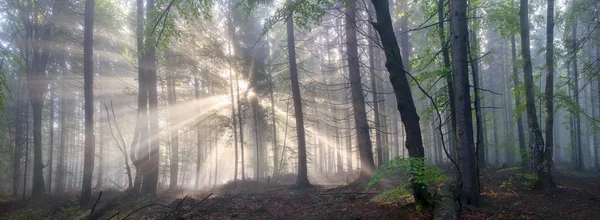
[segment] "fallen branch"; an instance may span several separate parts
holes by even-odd
[[[169,216],[173,216],[172,215],[180,206],[185,200],[188,196],[187,194],[177,205],[169,214]],[[165,219],[167,218],[166,216],[163,218],[161,219]]]
[[[103,191],[100,191],[96,201],[93,206],[90,213],[90,217],[89,215],[90,219],[91,219],[92,216],[98,203],[99,202],[101,197],[103,193]]]
[[[161,204],[155,203],[151,203],[153,204],[149,204],[141,207],[137,209],[136,209],[128,214],[123,218],[123,220],[127,219],[127,217],[131,216],[133,214],[145,208],[147,208],[153,206],[159,206],[161,207],[170,209],[169,207]]]
[[[197,203],[188,210],[188,211],[177,216],[175,219],[177,219],[182,216],[190,212],[196,207],[200,204],[202,203],[212,195],[214,194],[212,193],[211,193],[205,197],[199,202]]]

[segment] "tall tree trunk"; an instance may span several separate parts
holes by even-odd
[[[138,137],[134,137],[130,152],[130,158],[135,167],[136,172],[132,191],[135,193],[140,193],[144,169],[148,161],[148,116],[147,109],[148,111],[148,97],[146,77],[146,71],[144,66],[145,62],[144,50],[143,46],[144,38],[144,0],[136,0],[136,30],[138,65],[138,100],[137,119],[136,126],[139,133]]]
[[[352,100],[352,110],[353,110],[358,142],[358,150],[360,155],[361,167],[359,181],[367,182],[374,173],[375,167],[373,159],[372,146],[365,106],[364,97],[361,80],[358,51],[358,43],[356,35],[356,0],[346,0],[346,41],[349,72],[350,87]],[[377,150],[378,154],[378,162],[383,163],[383,158],[380,145]],[[370,67],[374,73],[373,67],[374,63],[372,58],[370,58]],[[377,127],[379,117],[375,112]],[[378,142],[379,144],[382,138],[378,135]],[[369,55],[372,55],[372,47]],[[373,104],[377,107],[377,102]]]
[[[260,152],[259,135],[258,116],[257,112],[259,107],[258,104],[258,100],[256,97],[252,97],[251,104],[252,105],[253,119],[255,139],[256,155],[256,177],[257,181],[260,177]]]
[[[241,170],[242,179],[243,181],[246,177],[245,172],[245,163],[244,148],[243,123],[242,118],[243,114],[242,109],[242,105],[240,101],[240,92],[239,83],[236,83],[236,87],[237,107],[237,115],[239,127],[240,140],[240,144]],[[239,78],[238,77],[239,73],[236,73],[235,75],[236,80],[234,81],[239,82]]]
[[[533,79],[532,72],[532,67],[530,51],[530,41],[528,9],[528,0],[520,0],[520,7],[519,14],[520,20],[521,44],[523,64],[525,91],[527,118],[530,136],[530,144],[532,159],[534,170],[538,175],[545,170],[542,168],[544,149],[544,142],[536,114]]]
[[[525,170],[529,163],[529,157],[527,151],[524,128],[523,127],[523,118],[521,113],[518,113],[516,117],[517,119],[517,129],[519,144],[520,153],[522,169]],[[520,87],[519,76],[517,72],[517,63],[516,42],[515,35],[511,35],[511,51],[512,61],[513,85],[515,91]],[[521,104],[520,96],[513,92],[514,98],[517,107]],[[511,5],[514,9],[514,0],[511,0]]]
[[[276,127],[277,119],[275,113],[274,87],[273,78],[274,73],[270,73],[269,76],[269,87],[271,106],[271,113],[272,119],[272,137],[273,159],[273,178],[274,178],[279,175],[279,148],[277,145],[277,125]]]
[[[539,189],[545,189],[551,187],[555,187],[551,173],[552,165],[554,138],[553,139],[554,129],[554,108],[553,104],[554,90],[554,18],[554,0],[548,0],[547,4],[546,47],[546,76],[545,95],[546,103],[545,122],[546,120],[545,139],[546,143],[543,155],[543,162],[535,168],[541,171],[537,171],[538,177],[535,187]]]
[[[48,174],[48,181],[47,183],[48,193],[50,196],[52,189],[52,178],[53,164],[54,142],[54,123],[55,115],[54,111],[55,107],[55,91],[53,90],[57,89],[53,86],[51,89],[50,94],[50,130],[49,139],[50,137],[49,143],[50,147],[49,148],[48,162],[47,166],[49,167]]]
[[[12,196],[14,197],[18,196],[18,191],[20,181],[21,169],[21,161],[23,154],[23,145],[24,137],[22,127],[22,123],[23,107],[28,107],[23,105],[23,98],[21,95],[23,94],[22,87],[22,77],[19,75],[17,92],[16,105],[15,135],[14,142],[15,147],[14,151],[13,168],[13,187]]]
[[[176,115],[173,113],[176,108],[176,89],[175,80],[172,76],[167,79],[167,85],[168,101],[170,108],[170,136],[171,140],[170,142],[171,146],[170,175],[170,183],[169,188],[172,189],[176,188],[177,186],[179,170],[179,133],[177,128],[178,124],[176,120]]]
[[[65,188],[66,173],[65,164],[65,157],[68,133],[68,127],[66,119],[67,110],[68,106],[66,102],[67,98],[66,89],[66,83],[64,77],[64,72],[61,78],[61,84],[60,107],[60,140],[58,160],[56,173],[56,177],[55,192],[58,193],[62,193]]]
[[[469,204],[479,206],[481,202],[477,172],[477,166],[475,161],[473,133],[470,94],[470,90],[468,72],[468,64],[467,55],[468,40],[467,19],[466,14],[467,4],[466,0],[455,0],[451,2],[450,22],[451,26],[451,34],[450,38],[452,47],[451,49],[452,55],[452,65],[454,73],[454,84],[456,115],[456,127],[458,155],[458,164],[460,171],[460,192],[459,197],[463,204]]]
[[[100,120],[99,124],[98,122],[97,124],[99,128],[99,144],[98,142],[99,151],[98,160],[99,158],[98,167],[97,180],[95,188],[98,189],[102,189],[102,185],[104,176],[104,124],[104,120]],[[102,108],[99,108],[100,114],[101,115]],[[127,170],[128,175],[130,171],[127,168]],[[127,157],[126,153],[124,157]]]
[[[374,40],[377,36],[373,32],[373,28],[368,26],[368,35],[370,39],[368,43],[369,69],[370,73],[371,88],[373,104],[372,103],[373,109],[375,128],[375,147],[377,154],[377,166],[381,166],[384,162],[382,148],[381,127],[380,123],[379,104],[379,95],[377,91],[377,79],[375,71],[376,71],[374,53]],[[350,73],[356,73],[358,77],[359,83],[360,83],[360,75],[358,63],[358,56],[356,53],[354,60],[350,60],[350,55],[349,58],[349,63],[356,62],[356,66],[349,65],[350,68],[358,68],[354,71],[356,72],[350,71]],[[346,27],[352,27],[351,31],[355,34],[355,28],[356,24],[352,16],[352,21],[348,20]],[[359,89],[359,90],[362,97],[362,85],[361,83],[358,88],[350,88],[353,89]],[[369,11],[371,10],[370,4],[368,4]],[[347,52],[351,52],[349,47]],[[353,5],[348,6],[354,7],[354,2]],[[352,40],[356,42],[356,38]],[[354,10],[356,9],[349,9]],[[352,81],[351,84],[352,87]],[[367,126],[368,129],[368,123]],[[357,127],[358,130],[358,124]]]
[[[158,115],[158,105],[157,82],[157,75],[156,60],[154,42],[149,41],[147,48],[144,54],[146,57],[145,69],[147,70],[146,74],[146,78],[148,94],[148,100],[149,138],[148,136],[149,146],[148,162],[143,170],[142,194],[149,194],[152,196],[156,196],[157,184],[158,184],[159,152],[159,140]],[[147,8],[146,15],[148,25],[152,20],[147,18],[152,18],[154,7],[154,0],[147,0],[146,5]]]
[[[456,124],[456,112],[455,108],[453,78],[453,74],[451,70],[450,57],[448,47],[446,43],[445,35],[444,22],[445,15],[444,10],[444,0],[438,0],[438,11],[439,33],[440,40],[443,60],[444,68],[447,70],[446,79],[449,101],[449,113],[450,119],[449,123],[446,123],[446,129],[449,134],[448,136],[448,140],[451,156],[454,157],[456,156],[456,134],[455,130]]]
[[[287,42],[291,83],[291,87],[293,99],[296,124],[296,128],[298,143],[298,171],[295,186],[298,188],[310,187],[311,185],[307,176],[307,159],[306,150],[305,131],[302,110],[301,94],[300,92],[296,59],[294,33],[293,14],[291,14],[287,20]],[[293,0],[286,0],[287,5],[291,5]]]
[[[196,154],[197,152],[196,158],[195,187],[193,188],[198,189],[200,184],[200,175],[202,158],[201,141],[201,133],[200,126],[199,122],[195,125],[196,135]],[[195,102],[199,105],[200,93],[199,80],[197,75],[194,75],[194,88]],[[235,180],[237,180],[237,136],[235,126],[235,122],[234,123],[234,128],[233,132],[235,136],[235,141],[236,159],[235,161],[236,165]],[[232,114],[232,120],[235,121],[235,115],[234,107],[233,102],[233,88],[231,84],[232,107],[233,116]],[[230,75],[230,80],[233,84],[233,82]]]
[[[481,104],[483,97],[479,93],[480,86],[479,66],[478,62],[479,46],[477,40],[477,30],[474,28],[470,33],[470,45],[469,56],[471,61],[473,82],[474,90],[473,89],[475,100],[474,98],[474,103],[476,119],[476,148],[477,156],[476,154],[478,169],[485,168],[486,166],[485,150],[484,146],[485,142],[484,137],[484,131]],[[497,148],[497,129],[494,129],[494,140]],[[472,17],[477,17],[476,9],[473,7],[471,7],[472,12]],[[495,117],[494,119],[494,125],[495,123]],[[477,25],[472,25],[474,27]],[[496,157],[496,162],[498,159]]]
[[[29,127],[29,107],[26,112],[26,116],[25,120],[26,126],[26,131],[25,129],[26,134],[25,143],[26,141],[25,148],[25,161],[23,179],[23,192],[22,199],[25,199],[27,190],[26,191],[27,185],[27,176],[29,157],[29,145],[30,139],[29,141],[30,136]]]
[[[406,148],[409,152],[409,156],[413,158],[417,158],[411,166],[416,167],[422,167],[424,155],[424,151],[418,114],[417,114],[409,84],[406,75],[406,71],[402,62],[402,58],[396,38],[393,29],[388,0],[371,0],[376,12],[377,22],[371,23],[375,29],[379,34],[386,57],[386,62],[385,66],[390,74],[390,81],[394,89],[398,109],[406,131]],[[428,202],[430,195],[423,184],[413,180],[411,183],[413,189],[416,202],[421,205],[429,205]]]
[[[93,57],[93,34],[94,8],[95,0],[86,0],[85,5],[84,44],[83,42],[84,52],[84,87],[85,123],[85,138],[84,161],[84,169],[80,202],[83,205],[89,202],[91,195],[92,177],[94,164],[95,150],[94,121],[93,112],[94,114],[93,89],[93,64],[94,66]]]
[[[572,58],[571,56],[573,67],[573,81],[574,85],[572,87],[573,98],[577,107],[580,108],[579,93],[579,78],[577,56],[578,51],[577,34],[577,15],[573,11],[573,20],[571,37],[572,49]],[[574,147],[577,160],[576,161],[575,168],[578,170],[583,170],[584,166],[583,162],[583,158],[581,136],[581,119],[579,110],[576,111],[574,120],[575,130],[575,138]]]

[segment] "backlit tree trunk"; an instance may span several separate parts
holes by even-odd
[[[293,15],[290,15],[286,22],[287,24],[287,42],[289,62],[289,66],[291,83],[291,87],[293,99],[296,124],[296,130],[298,142],[298,172],[295,186],[298,188],[310,187],[311,185],[307,176],[307,165],[306,146],[304,122],[302,111],[302,105],[301,96],[298,78],[298,74],[296,60],[294,33]],[[292,4],[292,0],[287,0],[288,5]]]
[[[94,164],[95,148],[94,125],[94,119],[93,115],[94,111],[93,92],[93,64],[94,66],[93,57],[93,33],[94,11],[94,6],[95,0],[86,0],[85,5],[84,44],[83,42],[84,52],[84,85],[85,133],[84,167],[82,186],[80,201],[81,204],[87,204],[91,196],[92,177]]]

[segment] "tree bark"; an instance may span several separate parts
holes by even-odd
[[[169,119],[170,127],[170,142],[171,146],[170,175],[170,184],[168,188],[173,189],[177,187],[179,170],[179,134],[177,126],[178,126],[174,113],[176,102],[176,90],[175,79],[172,77],[167,77],[167,85],[168,101],[170,109],[170,121]]]
[[[553,139],[554,129],[554,108],[553,104],[554,90],[554,18],[554,0],[548,0],[547,4],[546,47],[546,76],[545,95],[546,103],[545,122],[546,120],[545,139],[546,143],[543,155],[543,162],[537,168],[542,170],[537,172],[538,174],[538,179],[535,185],[536,188],[545,189],[552,187],[556,187],[551,174],[552,165],[554,138]]]
[[[361,79],[358,52],[358,43],[356,35],[356,0],[346,0],[346,44],[349,70],[350,90],[351,90],[352,106],[357,134],[358,150],[360,155],[361,167],[359,181],[368,181],[374,173],[375,169],[375,165],[373,159],[372,146],[367,118],[366,114],[364,97]],[[381,150],[381,146],[377,149],[378,153],[378,162],[383,163],[383,158]],[[376,122],[380,118],[376,113]],[[377,141],[381,141],[380,135]],[[370,64],[373,64],[371,57]],[[369,67],[374,71],[373,66]],[[373,104],[377,107],[377,102]],[[371,49],[370,54],[372,54],[372,47]]]
[[[454,73],[454,91],[456,114],[456,126],[458,157],[458,164],[460,171],[460,191],[459,198],[463,204],[470,204],[475,206],[479,206],[481,202],[477,172],[477,167],[475,162],[473,133],[470,94],[470,90],[468,72],[468,64],[467,55],[468,40],[467,19],[466,14],[467,4],[466,0],[453,0],[451,3],[450,19],[451,29],[451,34],[450,38],[452,47],[451,49],[452,55],[452,65]]]
[[[375,147],[377,154],[377,166],[381,166],[384,162],[382,148],[381,127],[379,109],[379,95],[377,91],[377,79],[375,71],[376,71],[374,55],[374,40],[378,38],[373,32],[373,28],[368,26],[368,45],[369,67],[371,86],[372,97],[373,103],[373,109],[375,128]],[[357,73],[358,79],[360,84],[360,74],[358,52],[354,56],[352,61],[349,55],[349,66],[351,70],[349,73]],[[356,24],[353,16],[351,21],[347,21],[346,27],[350,26],[354,29],[349,29],[355,34],[356,30],[355,29]],[[362,97],[362,85],[361,83],[358,88],[350,88],[353,89],[360,89],[360,94]],[[356,46],[356,36],[354,36],[354,41],[354,46]],[[370,4],[368,4],[368,10],[370,10]],[[352,68],[358,68],[353,72]],[[349,5],[349,7],[354,7],[354,2],[353,5]],[[348,52],[351,53],[350,48],[348,48]],[[363,98],[363,107],[364,105],[364,96]],[[352,65],[354,61],[356,64]],[[349,10],[355,10],[354,8]],[[368,132],[365,134],[369,134]],[[351,85],[352,87],[352,80]],[[367,126],[368,129],[368,123]],[[358,130],[358,124],[357,127]]]
[[[158,115],[158,105],[157,82],[157,75],[156,60],[154,42],[148,42],[147,49],[144,54],[146,56],[145,69],[147,69],[146,76],[148,95],[148,100],[149,138],[149,146],[148,163],[143,169],[142,194],[148,194],[152,196],[156,196],[157,184],[158,184],[159,152],[159,140]],[[151,23],[152,21],[148,19],[152,17],[152,13],[154,9],[154,0],[147,0],[146,7],[147,7],[146,16],[147,18],[146,23]]]
[[[371,0],[376,12],[377,22],[371,23],[375,29],[379,34],[386,57],[386,61],[385,65],[390,75],[390,81],[394,89],[397,107],[406,131],[406,143],[405,145],[410,157],[417,158],[413,163],[424,163],[424,151],[419,121],[419,117],[416,110],[406,75],[406,71],[402,62],[402,58],[400,51],[393,29],[388,0]],[[414,181],[411,184],[413,189],[416,202],[421,205],[429,205],[429,199],[431,196],[426,190],[425,186],[421,183]]]
[[[479,66],[478,61],[474,60],[478,58],[479,50],[479,45],[477,41],[477,31],[474,27],[470,33],[470,45],[469,56],[471,61],[473,82],[474,90],[473,89],[475,100],[474,98],[474,103],[476,119],[476,150],[477,154],[476,156],[477,160],[478,170],[486,167],[485,148],[484,132],[482,112],[481,105],[483,98],[480,94],[479,90],[482,85],[480,85]],[[497,151],[497,129],[494,129],[494,139],[496,146],[496,153]],[[477,17],[477,13],[475,8],[471,7],[473,17]],[[495,117],[494,119],[494,125],[495,123]],[[496,156],[496,160],[498,159]]]
[[[530,142],[530,146],[534,170],[539,176],[541,172],[545,172],[542,166],[543,160],[544,142],[536,114],[533,79],[532,72],[532,67],[530,51],[530,41],[528,9],[528,0],[520,0],[520,9],[519,13],[520,21],[521,43],[523,66],[525,88],[527,119],[529,127]]]
[[[202,158],[201,141],[201,133],[200,126],[199,122],[195,125],[196,135],[196,154],[197,152],[196,158],[195,187],[193,188],[198,189],[200,184],[200,175]],[[194,75],[194,88],[195,102],[198,103],[200,98],[200,93],[199,80],[197,75]],[[235,136],[235,141],[236,159],[235,161],[236,165],[235,180],[237,180],[237,138],[235,126],[235,122],[234,121],[234,128],[233,132]],[[233,88],[231,84],[232,109],[233,114],[232,116],[232,120],[235,121],[235,115],[234,107],[233,102]],[[233,84],[233,82],[230,75],[230,80]]]
[[[294,33],[293,14],[291,14],[286,22],[287,24],[287,41],[289,64],[291,83],[291,87],[293,99],[296,124],[296,130],[298,142],[298,171],[295,186],[298,188],[303,188],[311,186],[307,176],[307,161],[306,150],[305,131],[302,110],[301,94],[300,92],[296,59],[295,46]],[[287,0],[286,3],[291,6],[292,0]]]
[[[47,183],[48,193],[50,196],[52,189],[52,178],[53,164],[54,142],[54,128],[55,112],[54,114],[55,106],[55,91],[54,85],[51,89],[50,94],[50,130],[49,139],[50,137],[49,143],[50,147],[49,148],[48,162],[47,166],[49,167],[48,174],[48,181]]]
[[[573,98],[577,107],[580,107],[579,94],[579,78],[577,56],[578,51],[577,34],[577,15],[573,11],[573,20],[571,38],[572,48],[571,50],[572,54],[571,61],[573,65],[573,81],[574,85],[572,87]],[[584,170],[583,156],[581,144],[581,119],[580,115],[579,110],[576,111],[574,120],[575,130],[575,137],[574,146],[576,157],[576,161],[575,168],[578,170]]]
[[[523,121],[522,114],[518,113],[516,117],[517,119],[517,129],[519,144],[521,163],[522,169],[525,170],[529,163],[529,156],[527,155],[527,151],[524,128],[523,127]],[[517,71],[517,63],[516,42],[515,35],[511,35],[511,51],[512,61],[513,85],[515,91],[520,87],[519,77]],[[513,93],[515,101],[516,106],[519,106],[521,102],[519,95]],[[514,9],[514,0],[511,0],[511,5]]]
[[[443,60],[444,68],[447,70],[446,79],[449,101],[449,109],[450,121],[446,125],[447,132],[449,133],[448,140],[450,151],[451,156],[454,157],[456,156],[456,134],[455,130],[456,124],[456,112],[455,108],[453,78],[453,74],[451,70],[450,57],[448,47],[448,45],[446,44],[444,24],[444,0],[438,0],[438,11],[439,33],[440,40]]]
[[[92,177],[94,164],[95,148],[94,125],[94,120],[93,83],[93,38],[94,6],[95,0],[85,0],[84,31],[84,41],[83,45],[84,49],[84,91],[85,125],[85,138],[84,161],[84,169],[80,202],[83,205],[89,202],[91,195]]]

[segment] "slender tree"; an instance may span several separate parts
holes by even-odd
[[[546,124],[545,135],[546,141],[543,155],[542,164],[538,164],[536,168],[537,169],[538,179],[534,187],[544,189],[555,186],[551,173],[552,165],[554,137],[553,138],[554,121],[553,123],[554,115],[554,104],[553,100],[554,96],[554,0],[548,0],[547,3],[546,48],[546,80],[545,91],[546,107],[545,118]],[[542,156],[541,154],[536,156]]]
[[[520,0],[520,8],[519,13],[521,41],[521,49],[523,64],[526,103],[527,121],[528,122],[530,139],[529,139],[533,165],[535,171],[539,176],[541,172],[545,172],[542,165],[543,161],[544,142],[536,114],[535,101],[533,87],[534,87],[533,82],[531,57],[530,52],[530,41],[528,9],[528,0]],[[540,175],[546,175],[545,173]]]
[[[302,105],[296,60],[294,33],[294,24],[293,14],[290,14],[286,22],[287,24],[287,41],[291,87],[293,99],[296,124],[296,130],[298,142],[298,162],[297,166],[298,170],[296,182],[295,186],[298,188],[310,187],[311,185],[308,179],[307,172],[307,164],[306,145],[303,114],[302,111]],[[292,0],[286,0],[288,5],[292,5]]]
[[[346,44],[349,69],[349,76],[352,101],[352,108],[354,115],[355,124],[356,128],[359,154],[361,167],[359,181],[367,182],[374,173],[375,167],[373,159],[372,146],[366,112],[363,92],[360,71],[358,51],[358,43],[356,35],[356,0],[346,0],[346,10],[345,14],[346,20]],[[380,145],[377,150],[378,162],[383,163],[383,158]],[[375,113],[377,126],[379,126],[378,118],[380,117]],[[380,135],[377,141],[381,141]],[[373,104],[377,106],[378,102]],[[373,61],[369,62],[374,65]],[[370,54],[372,55],[372,50]]]
[[[372,0],[376,14],[377,22],[373,22],[372,25],[379,34],[383,49],[386,57],[386,61],[385,65],[390,75],[390,81],[394,90],[397,108],[400,113],[405,130],[406,136],[405,145],[410,157],[416,159],[412,161],[414,167],[422,167],[423,160],[425,152],[424,151],[419,119],[414,102],[406,74],[407,72],[402,62],[402,58],[398,44],[393,29],[388,0]],[[416,202],[421,205],[428,205],[430,196],[423,184],[417,181],[412,181],[411,183]]]
[[[525,141],[525,134],[523,124],[523,118],[519,112],[516,116],[517,128],[518,137],[521,160],[521,163],[523,170],[528,166],[529,162],[529,158]],[[519,80],[519,76],[517,72],[517,60],[516,43],[516,39],[515,34],[511,34],[511,46],[512,68],[513,86],[515,89],[519,88],[520,84]],[[519,95],[515,94],[514,96],[515,102],[517,106],[521,104],[521,100]],[[515,8],[514,4],[514,0],[511,0],[511,7]]]
[[[84,87],[85,129],[85,139],[84,162],[84,169],[80,202],[82,204],[86,204],[89,202],[91,195],[92,177],[94,164],[95,148],[94,125],[94,119],[93,115],[94,111],[93,92],[93,64],[94,66],[93,57],[93,36],[94,8],[95,0],[86,0],[85,3],[84,26],[84,41],[83,45],[84,49]]]

